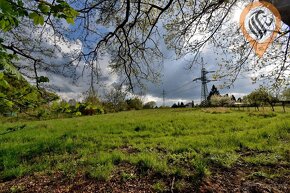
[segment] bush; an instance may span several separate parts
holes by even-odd
[[[142,99],[140,99],[136,97],[134,98],[133,98],[126,100],[126,101],[128,105],[129,110],[133,109],[137,110],[141,110],[143,108],[143,104],[141,100]]]

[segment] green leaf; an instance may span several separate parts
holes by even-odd
[[[2,79],[1,81],[0,79],[0,86],[6,89],[7,87],[8,89],[10,85],[9,84],[6,80]]]
[[[37,81],[38,83],[45,82],[49,82],[49,78],[44,76],[39,76],[41,77],[38,77]]]
[[[74,24],[74,18],[66,18],[67,23],[72,24]]]
[[[39,25],[37,24],[43,25],[44,23],[44,17],[43,16],[38,14],[39,13],[33,12],[29,14],[29,16],[32,20],[33,19],[35,25]]]
[[[13,107],[14,103],[12,101],[8,100],[7,99],[5,103],[6,105],[7,106],[11,108]]]
[[[17,26],[18,24],[18,23],[17,19],[7,15],[0,14],[0,29],[4,31],[5,32],[6,32],[12,29],[13,26]]]
[[[12,12],[12,7],[10,3],[6,0],[0,0],[0,9],[2,12],[3,13],[8,13]]]
[[[24,4],[21,0],[17,0],[19,1],[17,2],[19,6],[23,7],[24,5]]]
[[[39,10],[43,13],[45,14],[50,12],[50,7],[43,3],[40,3],[38,6]]]
[[[5,71],[15,76],[17,76],[15,77],[19,80],[22,80],[23,78],[20,72],[11,64],[7,62],[8,61],[4,59],[6,58],[2,58],[1,60],[0,58],[0,64],[3,65]]]

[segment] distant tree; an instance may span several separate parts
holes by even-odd
[[[231,98],[232,101],[236,101],[236,99],[234,95],[232,95]]]
[[[210,97],[212,98],[211,99],[210,102],[212,106],[221,107],[228,106],[232,104],[233,102],[230,97],[229,97],[225,95],[226,96],[214,95]]]
[[[152,101],[145,103],[143,107],[145,109],[152,109],[156,106],[156,102],[155,101]]]
[[[282,100],[290,101],[290,88],[286,88],[283,92],[282,95]]]
[[[218,90],[215,85],[213,85],[209,94],[207,98],[210,102],[212,96],[215,95],[219,96],[220,94]]]
[[[99,98],[95,92],[91,90],[85,98],[83,102],[85,104],[83,105],[84,109],[82,107],[82,111],[79,111],[84,115],[88,115],[103,114],[104,112],[103,104],[101,102]]]
[[[259,110],[259,106],[263,106],[267,104],[269,104],[271,107],[273,112],[274,110],[274,105],[278,100],[276,96],[275,98],[268,89],[264,87],[259,87],[261,88],[257,89],[245,97],[244,98],[247,103],[254,106]]]
[[[180,107],[184,107],[185,106],[183,102],[181,102],[180,105]]]
[[[242,98],[239,97],[237,100],[237,102],[242,102]]]
[[[178,106],[175,102],[172,106],[172,108],[177,108]]]
[[[100,99],[99,98],[95,92],[90,92],[86,94],[85,93],[85,97],[83,101],[84,103],[88,103],[94,105],[100,105],[101,103]]]
[[[126,100],[129,110],[135,109],[136,110],[141,110],[143,107],[141,99],[137,98],[139,97],[136,97]]]
[[[121,87],[117,86],[113,87],[108,93],[105,94],[105,100],[104,105],[106,109],[106,111],[111,112],[115,112],[127,110],[128,106],[126,102],[126,100],[127,92],[123,91]]]

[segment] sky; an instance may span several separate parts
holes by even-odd
[[[190,70],[187,69],[188,64],[190,63],[192,58],[188,57],[184,57],[180,59],[175,59],[177,58],[173,50],[167,49],[165,43],[161,44],[161,49],[165,57],[163,61],[163,66],[159,82],[155,84],[149,82],[145,83],[147,87],[142,96],[139,95],[144,102],[155,101],[159,107],[163,104],[163,92],[164,90],[165,105],[170,107],[174,103],[182,102],[186,103],[192,101],[196,104],[200,103],[201,93],[201,81],[192,82],[193,79],[200,77],[201,69],[201,65],[197,64]],[[50,76],[50,84],[52,88],[54,88],[61,97],[67,100],[73,98],[77,100],[82,100],[83,96],[82,93],[88,90],[89,86],[87,76],[86,74],[79,78],[77,82],[73,82],[70,78],[66,78],[60,75],[56,75]],[[230,89],[226,88],[223,89],[219,87],[223,84],[221,81],[214,82],[210,82],[207,84],[209,92],[213,84],[217,86],[221,94],[233,94],[236,98],[244,96],[260,86],[258,83],[252,84],[251,78],[242,74]],[[110,73],[108,58],[106,58],[99,63],[102,68],[102,74],[100,84],[96,85],[96,89],[100,95],[104,95],[106,89],[110,89],[110,85],[111,85],[119,81],[117,76]],[[207,70],[217,70],[217,61],[215,60],[217,56],[211,49],[206,49],[203,54],[204,56],[204,65]],[[237,9],[233,17],[234,22],[238,25],[240,13],[241,13],[242,9]],[[67,52],[67,47],[77,47],[77,45],[72,41],[70,46],[63,46]],[[211,79],[211,74],[208,74],[208,78]]]
[[[160,79],[158,83],[154,83],[146,82],[146,88],[141,97],[144,102],[155,101],[159,107],[163,104],[163,89],[165,93],[165,106],[171,106],[175,103],[182,102],[186,103],[192,101],[196,104],[200,103],[201,93],[201,82],[192,80],[201,76],[201,67],[198,63],[190,70],[187,69],[188,63],[190,63],[190,58],[183,58],[177,60],[172,50],[167,50],[166,56],[173,56],[164,58],[163,67]],[[66,78],[60,75],[56,76],[54,75],[50,80],[50,84],[57,88],[57,93],[68,101],[71,97],[77,100],[82,100],[82,92],[88,91],[89,85],[85,75],[79,78],[75,85],[70,78]],[[217,86],[221,94],[233,94],[236,98],[244,96],[260,86],[258,83],[252,84],[251,78],[242,74],[230,89],[219,87],[224,83],[221,81],[207,83],[209,92],[213,84]],[[100,95],[105,93],[104,84],[110,89],[110,86],[118,81],[117,75],[110,74],[109,64],[108,60],[103,60],[100,65],[100,66],[104,67],[100,83],[96,87]],[[210,57],[204,58],[205,68],[208,70],[216,70],[215,54],[210,52],[204,54]],[[208,78],[212,80],[211,74],[208,74]]]
[[[146,81],[147,88],[143,92],[143,96],[139,95],[144,102],[155,101],[159,107],[163,102],[163,95],[165,99],[165,105],[170,106],[174,103],[182,102],[186,103],[192,101],[196,104],[200,103],[201,93],[201,81],[193,81],[193,79],[200,77],[201,69],[201,64],[195,64],[192,69],[188,70],[188,65],[192,60],[192,56],[188,55],[180,59],[176,59],[176,55],[173,50],[168,49],[164,43],[160,43],[160,47],[165,57],[163,61],[163,65],[159,82],[155,84]],[[82,60],[75,72],[78,79],[74,79],[70,77],[66,77],[60,74],[41,71],[40,75],[48,76],[50,78],[50,82],[47,86],[52,89],[64,99],[67,100],[71,99],[82,100],[83,98],[83,93],[89,89],[89,80],[88,71],[82,71],[85,64]],[[54,50],[53,58],[47,58],[48,63],[56,63],[63,64],[69,59],[62,56],[66,54],[70,54],[81,50],[86,51],[86,50],[80,41],[76,40],[78,31],[75,31],[74,34],[64,40],[53,41],[53,32],[47,28],[42,44],[46,47],[52,47],[56,43],[60,50]],[[240,74],[240,75],[235,82],[230,88],[221,88],[223,81],[208,82],[208,90],[209,92],[213,84],[218,87],[221,94],[226,94],[233,95],[237,98],[244,96],[260,86],[261,82],[253,84],[251,78],[251,74]],[[112,74],[109,65],[109,57],[104,57],[99,63],[102,69],[102,72],[98,83],[95,88],[96,88],[99,95],[102,96],[111,88],[113,84],[118,83],[118,77],[116,74]],[[202,53],[204,66],[207,70],[216,71],[220,62],[219,57],[213,49],[204,49]],[[243,7],[242,5],[241,7],[236,9],[232,18],[233,22],[239,25],[239,20]],[[68,28],[74,29],[74,28],[64,22],[64,26]],[[208,78],[212,80],[212,74],[208,74]],[[37,36],[37,32],[33,31],[32,35]]]

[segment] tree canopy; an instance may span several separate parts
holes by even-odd
[[[282,96],[282,100],[290,101],[290,88],[288,88],[284,90]]]
[[[83,63],[82,69],[90,71],[91,89],[104,68],[100,62],[105,56],[109,56],[109,61],[112,72],[119,75],[121,83],[126,84],[131,90],[137,85],[142,86],[143,80],[158,81],[163,55],[163,46],[164,42],[169,49],[174,49],[178,57],[191,56],[191,63],[187,64],[189,69],[199,61],[205,49],[214,48],[220,70],[215,76],[216,79],[226,78],[227,83],[232,83],[242,71],[256,72],[257,76],[252,78],[254,82],[258,79],[270,79],[274,85],[289,84],[289,56],[288,52],[289,42],[289,29],[282,28],[280,34],[263,59],[256,58],[251,47],[241,34],[238,24],[232,18],[236,11],[250,1],[230,0],[191,0],[187,1],[175,0],[156,1],[148,0],[88,0],[84,1],[68,0],[55,0],[51,1],[39,0],[1,0],[0,7],[0,22],[1,36],[0,43],[1,65],[5,64],[7,69],[8,64],[20,71],[22,75],[34,79],[37,85],[39,78],[39,72],[62,73],[67,76],[77,79],[82,73],[76,70]],[[77,41],[77,48],[70,47],[64,48],[61,44],[69,44]],[[63,63],[56,59],[60,55],[67,60]]]
[[[258,108],[259,106],[263,106],[267,104],[269,104],[274,112],[274,104],[279,101],[277,97],[273,96],[273,95],[268,89],[264,87],[259,87],[261,88],[257,89],[249,94],[250,95],[245,96],[244,99],[248,104],[256,106]]]

